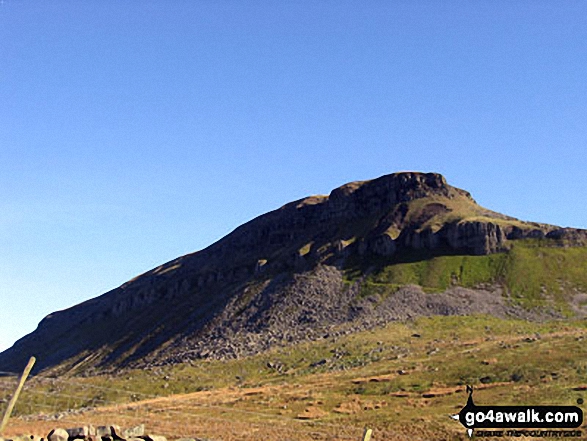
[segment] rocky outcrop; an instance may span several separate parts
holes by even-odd
[[[397,243],[388,233],[384,233],[380,235],[373,238],[364,249],[369,250],[373,253],[380,256],[389,257],[393,256],[397,250]]]
[[[546,234],[547,238],[555,240],[560,240],[564,241],[570,245],[587,245],[587,230],[576,229],[572,228],[557,228]]]
[[[468,254],[481,255],[499,252],[507,250],[507,238],[504,229],[498,224],[490,222],[481,222],[477,221],[471,222],[466,221],[449,223],[437,232],[427,229],[422,231],[406,230],[400,239],[404,247],[418,250],[422,249],[433,250],[450,250],[453,252],[460,252]]]
[[[493,253],[505,250],[506,235],[500,226],[491,222],[461,222],[448,225],[442,230],[447,242],[452,249],[457,250],[465,250],[477,255]]]

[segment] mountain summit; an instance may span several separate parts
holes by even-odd
[[[255,218],[203,250],[176,259],[147,272],[105,294],[44,318],[36,329],[0,355],[0,370],[19,371],[31,355],[37,356],[39,369],[53,368],[88,373],[129,366],[147,366],[207,357],[220,358],[244,356],[278,345],[339,335],[418,315],[484,313],[530,317],[535,313],[510,300],[518,295],[507,282],[515,243],[531,243],[536,247],[584,247],[587,242],[587,231],[522,221],[480,207],[467,191],[450,186],[439,173],[401,172],[366,181],[349,183],[333,190],[328,196],[310,196]],[[540,314],[557,314],[543,310]]]

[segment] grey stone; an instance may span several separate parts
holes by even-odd
[[[67,431],[65,429],[61,428],[56,428],[49,432],[49,433],[47,437],[49,441],[68,441],[69,435]]]
[[[112,433],[111,426],[97,426],[95,429],[95,435],[98,437],[103,437],[112,436]]]
[[[126,439],[126,435],[125,437],[122,430],[119,426],[115,425],[111,425],[113,426],[110,426],[111,432],[111,437],[116,440],[119,439]]]
[[[70,428],[66,429],[67,432],[70,438],[75,439],[82,438],[87,438],[91,435],[95,435],[96,431],[94,427],[90,425],[89,426],[85,426],[74,428]]]
[[[122,438],[126,439],[133,438],[141,437],[145,435],[145,428],[144,424],[142,424],[126,429],[122,431]]]

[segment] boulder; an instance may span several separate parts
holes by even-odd
[[[115,430],[118,430],[120,433],[120,428],[117,426],[98,426],[96,427],[95,428],[95,435],[98,437],[106,437],[110,436],[111,437],[113,433],[111,427],[115,427]]]
[[[118,426],[114,425],[110,426],[111,433],[111,437],[115,440],[120,440],[120,439],[124,440],[127,438],[124,434],[122,429]]]
[[[144,424],[142,424],[126,429],[122,431],[122,438],[126,439],[135,438],[141,437],[145,435],[145,428]]]
[[[48,441],[68,441],[69,437],[68,433],[65,429],[61,428],[56,428],[52,430],[51,430],[48,435],[47,437]]]
[[[92,426],[81,426],[83,427],[72,428],[66,429],[70,439],[83,439],[87,438],[91,435],[95,435],[96,431],[94,427]]]

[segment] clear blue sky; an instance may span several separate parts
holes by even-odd
[[[475,1],[232,1],[126,1],[4,0],[0,5],[0,350],[32,330],[45,315],[98,295],[166,261],[207,246],[247,220],[305,195],[325,193],[344,183],[404,170],[442,172],[451,184],[469,190],[481,205],[527,220],[587,228],[586,188],[587,180],[587,3],[583,1],[497,0]]]

